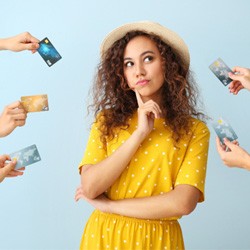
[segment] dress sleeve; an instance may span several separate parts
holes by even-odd
[[[91,129],[87,145],[82,159],[78,167],[79,169],[85,165],[94,164],[95,164],[101,161],[107,157],[107,152],[102,141],[101,140],[101,132],[98,128],[98,122],[96,122],[92,125]]]
[[[208,127],[204,123],[199,121],[195,121],[194,123],[198,123],[193,132],[193,134],[187,147],[186,153],[183,159],[183,161],[180,169],[176,179],[175,186],[182,184],[187,184],[195,187],[201,191],[201,195],[199,201],[200,202],[204,201],[204,192],[205,182],[207,163],[209,143],[210,133]]]

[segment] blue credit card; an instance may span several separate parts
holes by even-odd
[[[44,60],[49,67],[50,67],[62,58],[61,56],[50,41],[47,37],[40,41],[39,44],[39,48],[37,50],[38,52]]]
[[[29,146],[16,152],[9,154],[11,159],[11,160],[16,159],[17,161],[17,165],[16,163],[15,169],[18,169],[32,164],[37,162],[41,160],[41,158],[37,148],[35,144],[30,146]]]

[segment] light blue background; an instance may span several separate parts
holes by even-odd
[[[208,115],[215,118],[222,116],[230,122],[239,137],[240,144],[249,151],[250,97],[248,91],[241,91],[238,96],[231,95],[226,87],[221,84],[207,67],[220,56],[230,67],[237,65],[250,67],[250,34],[249,30],[250,20],[250,1],[246,0],[212,0],[138,1],[134,0],[120,1],[82,1],[78,0],[62,1],[45,0],[41,1],[0,1],[0,37],[6,37],[28,31],[39,39],[49,38],[64,58],[49,68],[38,54],[33,55],[29,52],[16,53],[4,51],[0,52],[0,109],[24,95],[48,94],[50,112],[30,113],[25,127],[18,128],[8,137],[1,139],[0,153],[10,153],[35,143],[40,151],[42,161],[28,167],[23,177],[5,180],[0,186],[0,249],[24,250],[47,249],[78,249],[83,228],[93,208],[84,201],[74,203],[74,194],[80,179],[76,168],[82,156],[88,136],[91,117],[86,117],[87,97],[99,57],[99,46],[104,36],[114,28],[127,22],[142,20],[152,20],[160,23],[179,33],[189,46],[191,57],[191,67],[196,76]],[[223,165],[215,149],[215,133],[211,128],[211,137],[206,188],[206,201],[198,206],[192,214],[180,220],[187,249],[250,249],[249,226],[250,219],[249,208],[250,172],[238,169],[229,169]]]

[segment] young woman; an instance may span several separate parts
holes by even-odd
[[[114,30],[106,37],[101,46],[101,59],[94,87],[94,104],[96,120],[93,124],[84,156],[79,167],[81,175],[81,186],[77,189],[75,199],[83,198],[93,205],[96,209],[89,219],[83,234],[80,249],[185,249],[181,230],[178,220],[182,215],[187,215],[193,211],[198,203],[204,200],[204,188],[209,138],[209,131],[205,124],[197,118],[203,115],[196,110],[196,102],[197,94],[194,83],[190,81],[189,66],[189,54],[187,46],[176,33],[156,23],[150,22],[138,22],[124,25]]]

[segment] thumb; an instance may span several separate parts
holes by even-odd
[[[228,74],[231,79],[234,80],[240,81],[242,76],[243,75],[237,74],[235,74],[231,72],[228,73]]]
[[[38,49],[39,48],[39,44],[37,43],[26,43],[28,44],[23,44],[24,49],[33,51],[34,50]]]
[[[216,144],[217,150],[219,153],[219,154],[223,152],[224,152],[223,148],[220,141],[219,137],[217,135],[216,140]]]
[[[234,148],[236,145],[228,140],[227,138],[223,138],[225,139],[223,140],[225,145],[230,149]]]
[[[14,169],[14,168],[16,164],[16,160],[14,160],[10,162],[6,165],[0,169],[0,183],[9,173],[10,172]]]
[[[6,175],[12,170],[13,170],[17,162],[17,160],[15,159],[11,161],[3,167],[3,169],[6,174]]]

